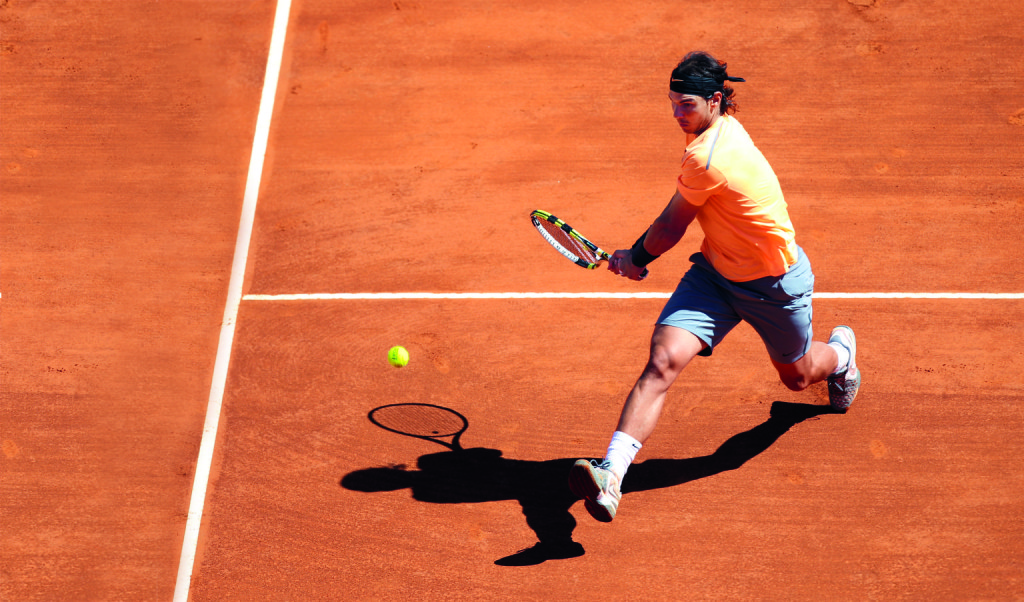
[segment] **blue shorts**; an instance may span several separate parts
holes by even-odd
[[[810,348],[812,340],[812,297],[814,277],[809,260],[802,249],[798,249],[798,259],[785,275],[778,277],[766,277],[744,282],[733,282],[726,279],[714,269],[701,253],[694,254],[690,259],[693,263],[662,311],[657,323],[685,329],[698,337],[706,346],[699,355],[710,356],[715,346],[742,320],[748,322],[763,339],[771,359],[782,364],[791,364],[805,355]]]

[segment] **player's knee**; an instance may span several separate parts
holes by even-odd
[[[779,373],[780,379],[785,386],[791,390],[798,392],[806,389],[815,382],[811,375],[808,371],[800,369],[800,365],[790,365],[785,367],[779,366]]]
[[[802,391],[809,387],[812,383],[811,379],[803,375],[780,374],[781,380],[786,387],[793,391],[798,392]]]
[[[652,337],[648,362],[645,368],[645,377],[649,379],[658,379],[670,384],[701,349],[702,344],[696,336],[686,331],[672,327],[659,326]]]
[[[816,371],[816,367],[810,355],[806,355],[797,361],[791,364],[784,364],[773,362],[778,372],[781,382],[789,389],[796,392],[803,391],[816,382],[814,375]]]
[[[680,370],[679,363],[670,350],[670,349],[662,345],[653,345],[651,349],[646,371],[649,375],[661,379],[673,380]]]

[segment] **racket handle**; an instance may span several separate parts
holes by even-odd
[[[643,271],[640,276],[641,280],[645,279],[649,274],[649,270],[645,267]],[[602,259],[607,261],[611,261],[611,256],[605,252],[602,251]]]

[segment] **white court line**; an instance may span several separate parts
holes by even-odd
[[[243,297],[244,301],[296,301],[319,300],[368,300],[463,299],[668,299],[672,292],[646,292],[626,293],[604,292],[586,292],[574,293],[542,292],[452,293],[442,293],[408,292],[409,293],[330,293],[308,294],[250,294]],[[910,293],[888,292],[866,293],[823,293],[814,293],[814,297],[820,299],[985,299],[993,300],[1024,299],[1024,293]]]
[[[187,602],[194,567],[202,516],[209,480],[214,450],[239,306],[241,301],[245,273],[258,196],[268,142],[271,120],[281,66],[291,0],[279,0],[276,9],[264,80],[243,200],[242,212],[236,240],[226,303],[220,334],[201,443],[198,455],[173,600],[179,602]]]

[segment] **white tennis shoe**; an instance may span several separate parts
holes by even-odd
[[[861,379],[861,373],[855,362],[856,350],[856,340],[853,330],[847,326],[838,326],[833,329],[828,343],[836,343],[848,349],[849,353],[849,360],[845,369],[827,378],[830,404],[835,410],[845,413],[853,402],[859,390]]]
[[[601,522],[610,522],[614,519],[621,496],[620,484],[617,476],[611,471],[606,463],[599,464],[595,461],[581,460],[574,463],[569,476],[569,486],[572,492],[584,500],[585,507],[592,517]]]

